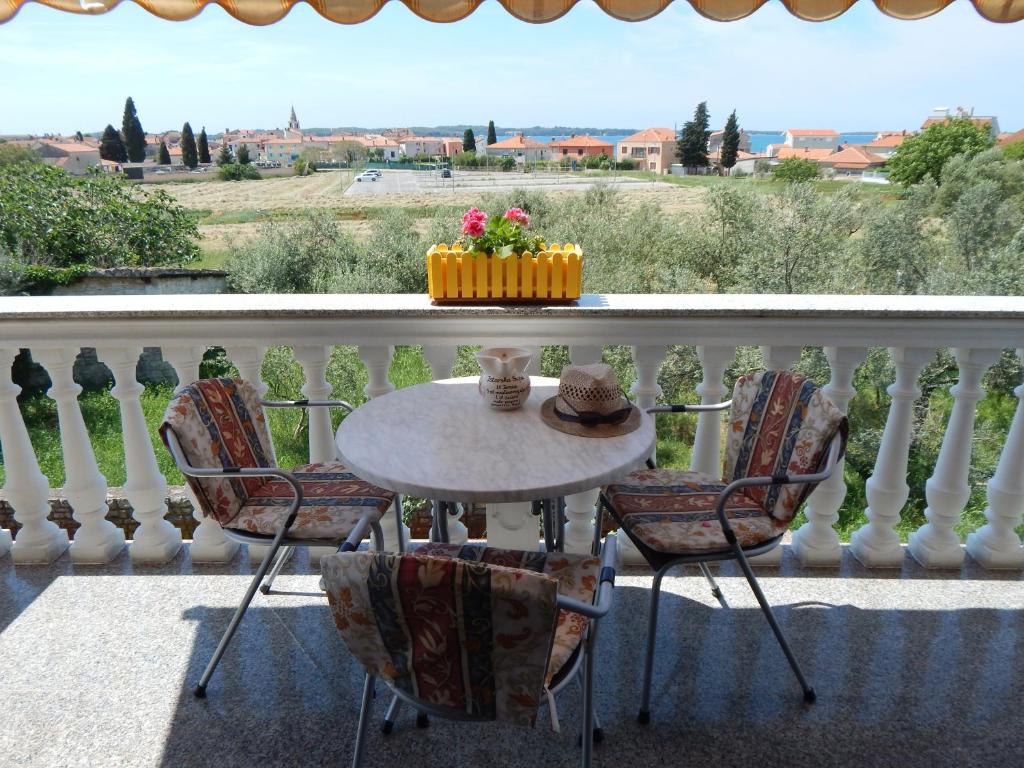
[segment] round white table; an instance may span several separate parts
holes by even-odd
[[[655,449],[656,437],[653,419],[644,412],[637,430],[621,436],[598,438],[574,436],[551,428],[540,419],[540,404],[557,393],[558,379],[531,376],[531,393],[523,408],[512,411],[491,410],[477,392],[478,376],[441,380],[400,389],[371,400],[345,417],[335,435],[340,458],[358,477],[398,493],[447,502],[516,502],[552,499],[594,489],[643,465]]]

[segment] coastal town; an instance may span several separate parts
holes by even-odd
[[[0,141],[22,145],[38,154],[45,162],[80,176],[95,168],[105,172],[123,172],[136,179],[156,175],[205,172],[228,159],[251,163],[260,169],[289,169],[304,161],[322,166],[348,167],[367,162],[400,168],[407,163],[429,163],[446,167],[463,165],[471,152],[474,164],[497,164],[505,170],[551,167],[572,170],[606,168],[647,171],[658,175],[703,173],[741,175],[764,173],[791,157],[816,163],[822,176],[885,182],[885,165],[894,152],[917,128],[845,134],[831,128],[790,128],[780,132],[740,130],[737,150],[730,166],[722,163],[723,130],[710,131],[707,144],[708,166],[698,169],[683,167],[677,155],[678,130],[667,127],[650,127],[619,137],[598,135],[531,136],[522,131],[505,132],[499,140],[491,123],[486,140],[468,128],[462,137],[416,133],[410,127],[354,132],[326,132],[320,129],[303,130],[293,106],[284,129],[228,129],[208,136],[205,127],[201,130],[199,153],[190,163],[186,144],[192,128],[145,134],[145,157],[137,162],[104,156],[104,134],[0,136]],[[1024,140],[1024,131],[1001,132],[997,116],[975,115],[973,108],[935,108],[919,126],[920,131],[936,123],[961,118],[988,131],[996,146]],[[756,146],[752,139],[757,134],[762,140]],[[764,137],[779,139],[765,143]]]

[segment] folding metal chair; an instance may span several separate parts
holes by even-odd
[[[569,684],[578,683],[582,689],[582,766],[589,768],[601,732],[594,715],[594,649],[598,620],[610,610],[615,577],[616,539],[614,533],[606,539],[601,556],[489,549],[481,545],[425,544],[406,554],[350,552],[324,556],[321,562],[332,612],[344,642],[366,671],[353,762],[354,768],[362,766],[376,678],[381,677],[395,697],[388,709],[384,729],[388,734],[403,703],[421,714],[466,721],[500,720],[522,725],[534,724],[539,708],[546,698],[554,720],[554,697]]]
[[[732,400],[714,405],[673,405],[650,408],[649,413],[707,412],[731,408],[723,479],[692,471],[656,468],[653,462],[602,490],[599,501],[598,526],[606,508],[654,570],[639,722],[648,723],[661,582],[667,571],[675,565],[697,564],[723,607],[728,607],[706,563],[727,560],[737,561],[803,691],[806,703],[816,699],[761,589],[747,558],[778,547],[795,513],[817,484],[829,477],[844,454],[848,430],[847,418],[807,378],[789,371],[763,371],[737,380]]]
[[[267,595],[293,547],[324,546],[355,549],[371,530],[377,550],[383,546],[379,519],[393,503],[401,539],[401,500],[392,492],[376,487],[352,475],[340,462],[313,463],[287,471],[277,467],[263,408],[268,407],[339,407],[352,411],[352,406],[342,401],[262,401],[255,387],[245,381],[222,378],[197,381],[183,388],[169,404],[159,431],[163,441],[195,494],[203,515],[218,520],[228,538],[245,544],[270,546],[193,693],[204,698],[207,685],[258,588]]]

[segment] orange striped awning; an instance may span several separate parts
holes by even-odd
[[[329,20],[344,24],[360,23],[374,16],[388,0],[132,0],[148,11],[165,19],[179,21],[194,17],[208,5],[219,5],[237,19],[252,25],[269,25],[281,19],[299,2],[308,2],[316,11]],[[390,0],[404,3],[412,12],[427,20],[437,22],[454,22],[471,14],[484,0]],[[579,0],[498,0],[509,13],[525,22],[540,23],[552,21],[567,13]],[[26,2],[34,1],[59,10],[82,14],[100,14],[111,10],[121,0],[0,0],[0,23],[10,20]],[[768,0],[687,0],[699,14],[718,21],[732,21],[751,15]],[[593,0],[609,15],[625,21],[640,21],[653,17],[665,9],[672,0]],[[810,21],[824,21],[840,16],[858,0],[781,0],[789,11],[799,18]],[[872,0],[880,11],[892,17],[909,20],[927,17],[945,8],[953,0]],[[970,0],[978,12],[989,21],[1004,23],[1020,21],[1024,16],[1024,0]]]

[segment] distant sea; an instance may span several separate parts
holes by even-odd
[[[782,143],[784,138],[784,132],[756,131],[748,131],[751,141],[751,152],[755,154],[763,154],[769,144]],[[873,140],[878,132],[868,133],[840,133],[840,143],[864,144]],[[621,135],[603,135],[594,137],[617,146],[618,142],[626,138],[629,134]],[[565,139],[569,136],[541,135],[531,135],[530,138],[545,143],[555,140]],[[502,134],[497,137],[499,141],[509,138],[518,134]]]

